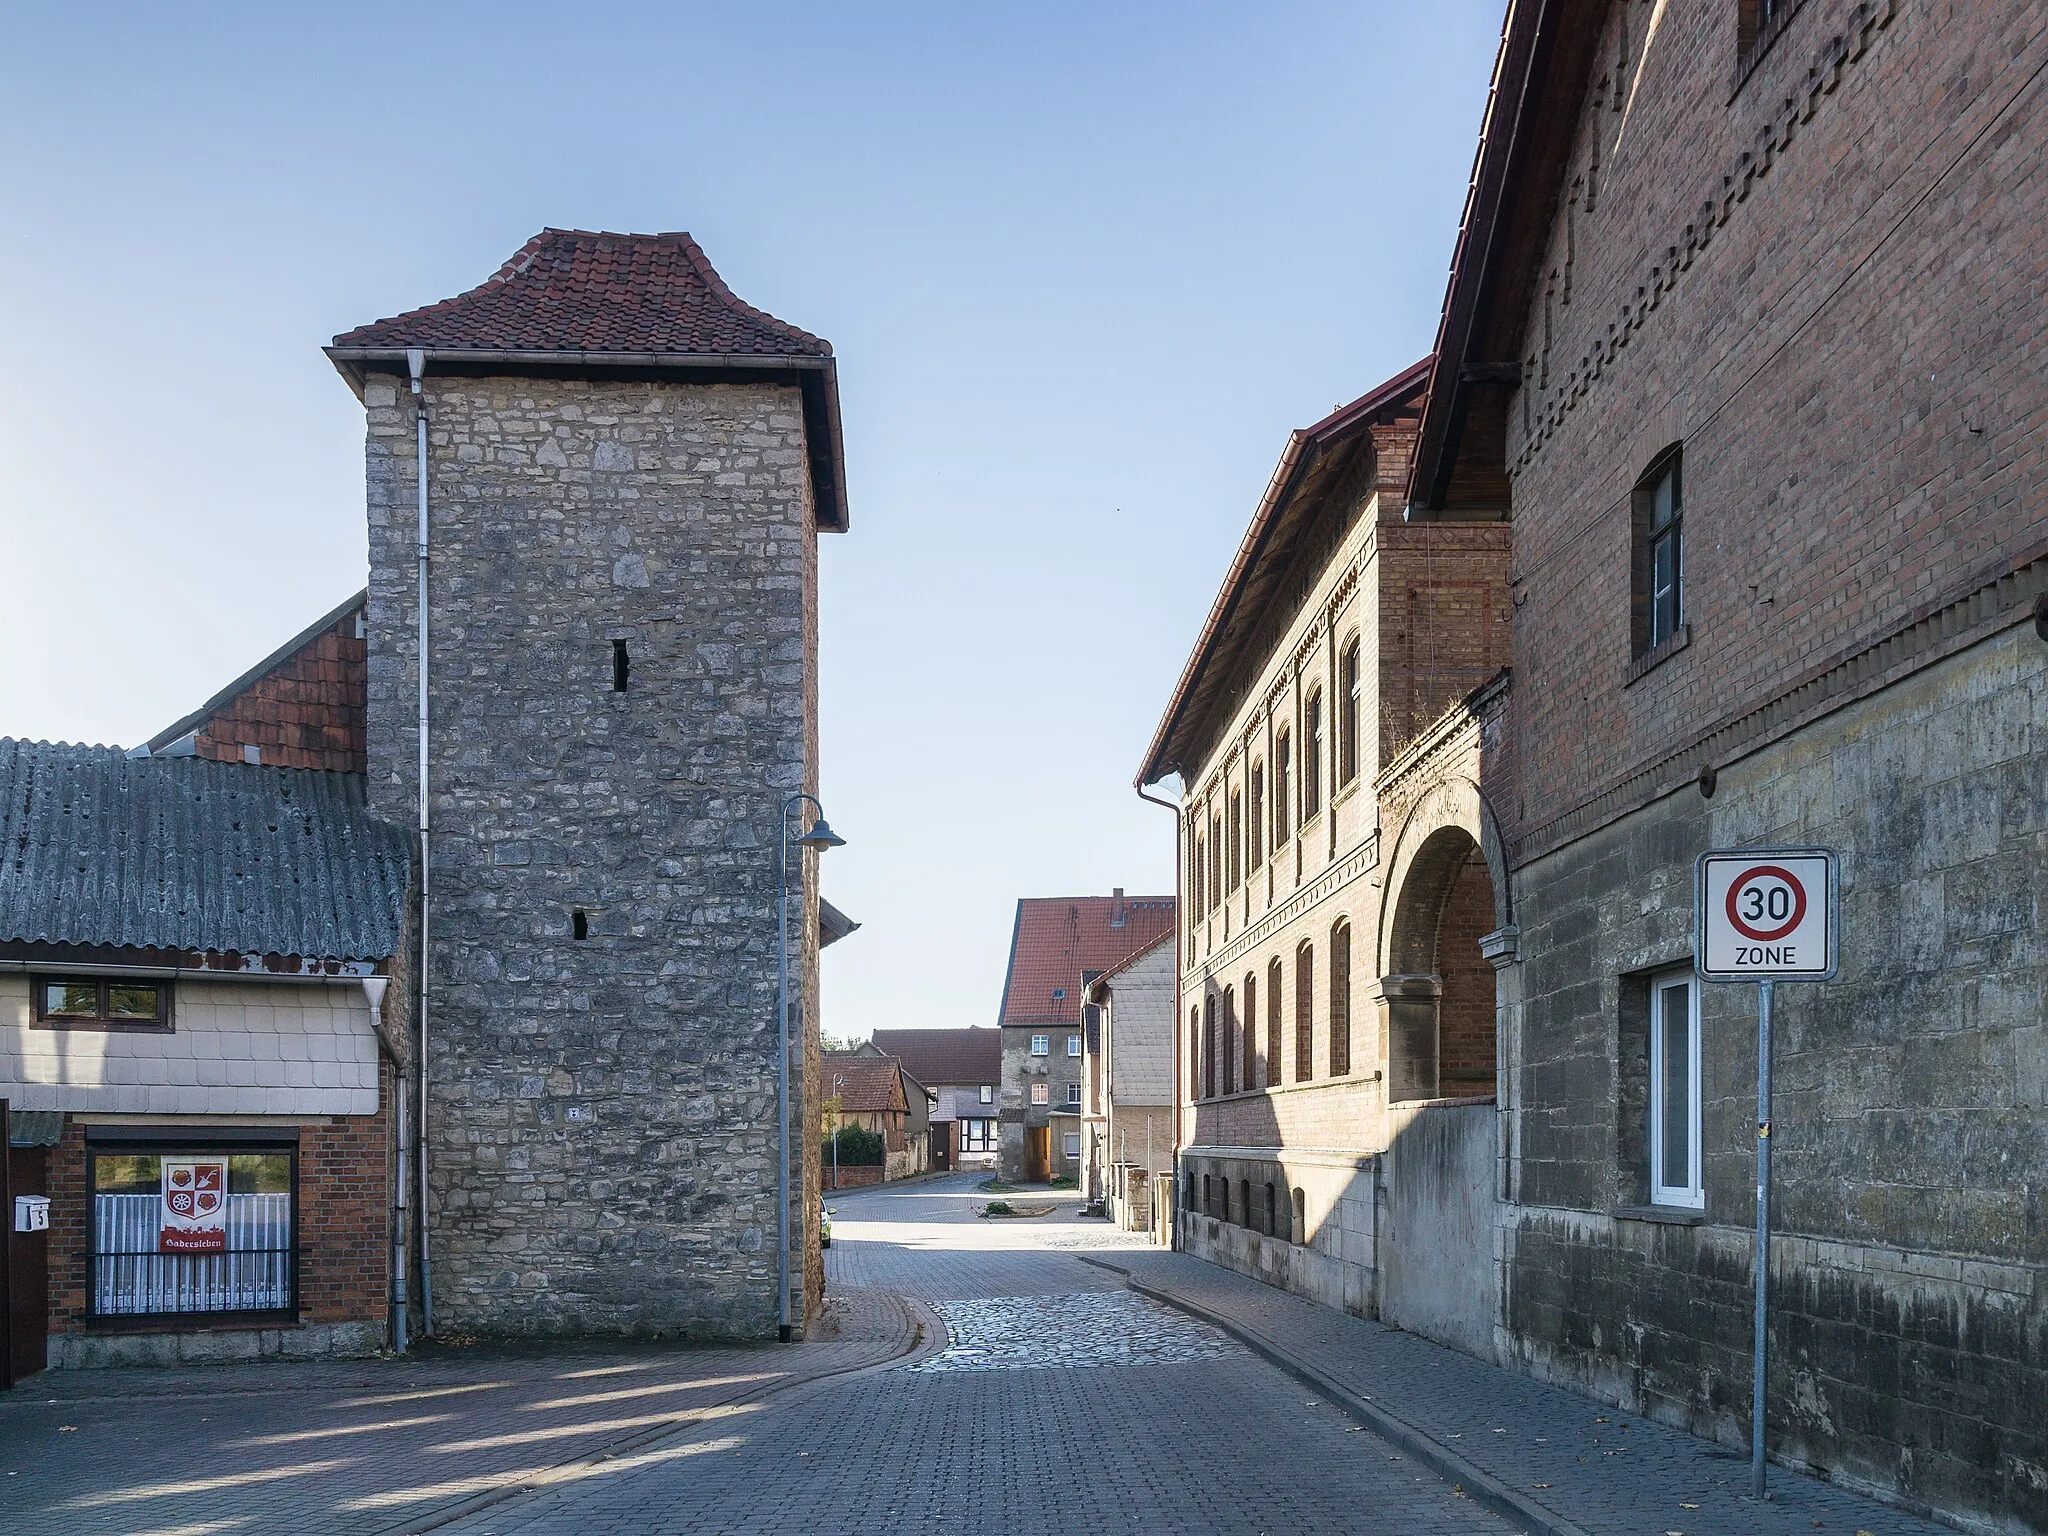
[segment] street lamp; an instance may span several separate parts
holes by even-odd
[[[843,1074],[835,1074],[834,1136],[833,1141],[833,1169],[834,1177],[833,1188],[836,1193],[840,1186],[839,1159],[839,1132],[841,1124],[841,1115],[836,1100],[843,1094],[844,1082]]]
[[[790,1124],[789,1085],[789,958],[787,912],[789,850],[793,847],[823,850],[844,845],[844,840],[832,832],[815,797],[799,791],[787,797],[781,807],[778,826],[778,948],[779,970],[778,1000],[779,1196],[779,1283],[778,1322],[779,1340],[788,1343],[793,1332],[790,1311],[790,1171],[789,1148]],[[817,812],[817,818],[808,831],[791,838],[791,813],[807,803]]]

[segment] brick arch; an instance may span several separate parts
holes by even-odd
[[[1379,993],[1384,1011],[1391,1099],[1473,1096],[1493,1092],[1496,1085],[1495,991],[1492,967],[1480,950],[1480,936],[1509,923],[1509,904],[1497,828],[1480,792],[1469,780],[1451,779],[1432,787],[1410,810],[1395,845],[1381,917]]]

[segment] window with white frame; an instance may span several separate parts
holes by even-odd
[[[1077,1133],[1066,1133],[1063,1138],[1064,1154],[1068,1159],[1078,1159],[1081,1151],[1081,1136]]]
[[[997,1121],[990,1119],[970,1119],[965,1121],[962,1142],[962,1152],[997,1152]]]
[[[1050,1087],[1046,1082],[1040,1081],[1031,1084],[1031,1102],[1035,1105],[1048,1105],[1050,1101]]]
[[[985,1084],[979,1086],[979,1102],[984,1105],[993,1104],[995,1100],[995,1086]]]
[[[1045,1056],[1049,1054],[1049,1034],[1034,1034],[1031,1038],[1031,1055],[1036,1056]]]
[[[1697,983],[1690,968],[1654,976],[1650,984],[1650,1119],[1649,1136],[1651,1201],[1658,1205],[1698,1208],[1704,1207],[1701,1143],[1702,1101],[1700,1078],[1701,1057]]]
[[[1067,1039],[1067,1055],[1071,1058],[1079,1058],[1082,1054],[1082,1034],[1068,1034]]]
[[[1082,1084],[1075,1083],[1067,1085],[1066,1102],[1070,1105],[1080,1105],[1082,1101]]]

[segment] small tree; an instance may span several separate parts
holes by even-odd
[[[840,1127],[836,1137],[826,1136],[822,1151],[825,1162],[829,1165],[833,1158],[834,1140],[837,1144],[839,1165],[843,1167],[881,1167],[885,1161],[885,1144],[881,1134],[856,1125]]]

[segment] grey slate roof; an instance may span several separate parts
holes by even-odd
[[[215,762],[196,758],[130,759],[118,748],[0,739],[0,942],[98,945],[361,960],[384,959],[399,949],[409,872],[409,833],[370,815],[359,775]]]

